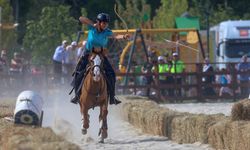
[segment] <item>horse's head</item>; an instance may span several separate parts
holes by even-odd
[[[92,65],[91,69],[94,81],[99,81],[101,77],[101,69],[102,61],[101,57],[97,54],[93,55],[92,55],[91,59],[90,59],[92,63]]]

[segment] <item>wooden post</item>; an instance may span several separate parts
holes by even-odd
[[[231,63],[229,64],[230,68],[231,72],[232,70],[232,82],[231,83],[233,91],[233,100],[236,101],[236,91],[238,86],[237,77],[237,71],[235,67],[235,64],[234,63]]]
[[[203,101],[202,88],[202,64],[198,63],[196,65],[196,69],[197,75],[196,73],[197,83],[197,87],[196,85],[197,93],[197,98],[199,101]]]

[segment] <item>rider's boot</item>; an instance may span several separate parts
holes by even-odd
[[[88,63],[88,56],[89,56],[87,53],[86,55],[82,57],[80,61],[78,63],[76,67],[76,70],[74,74],[74,78],[72,84],[74,86],[75,94],[75,96],[69,101],[75,104],[79,103],[80,102],[81,86],[80,88],[84,75],[84,73],[86,69],[86,67]]]
[[[110,104],[112,105],[113,104],[117,105],[121,103],[121,101],[117,99],[114,95],[112,95],[114,96],[110,95]]]
[[[121,101],[116,98],[115,95],[115,81],[116,80],[112,79],[108,81],[110,81],[109,89],[110,99],[110,103],[111,105],[114,104],[116,105],[121,103]]]
[[[80,102],[80,99],[78,95],[77,94],[69,101],[72,103],[76,104]]]
[[[81,80],[83,79],[79,79],[82,77],[79,76],[83,76],[79,74],[75,77],[74,81],[75,79],[75,85],[74,83],[75,90],[74,88],[75,92],[75,96],[70,100],[70,102],[75,104],[79,103],[80,99],[80,91],[79,87],[81,83]]]

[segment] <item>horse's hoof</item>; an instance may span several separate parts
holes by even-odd
[[[104,143],[104,139],[102,138],[100,138],[98,142],[99,143]]]
[[[87,134],[87,129],[82,129],[82,134],[85,135]]]

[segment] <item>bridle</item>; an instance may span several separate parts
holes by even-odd
[[[96,67],[99,68],[100,74],[100,79],[102,75],[103,77],[104,72],[103,69],[102,65],[103,67],[103,63],[98,64],[100,65],[95,65],[94,62],[95,57],[98,56],[99,56],[102,62],[103,62],[103,60],[100,56],[99,54],[95,53],[93,54],[97,54],[93,57],[91,56],[93,58],[90,58],[90,63],[91,63],[89,67],[90,67],[89,70],[90,68],[89,73],[91,74],[91,78],[94,78],[95,77],[94,72],[94,70]],[[92,94],[90,95],[95,95],[96,97],[96,101],[102,92],[103,93],[105,89],[101,90],[101,86],[100,86],[97,93],[95,93],[92,91],[90,91],[83,87],[87,93]],[[105,80],[104,82],[106,82]],[[86,86],[85,84],[84,86]]]

